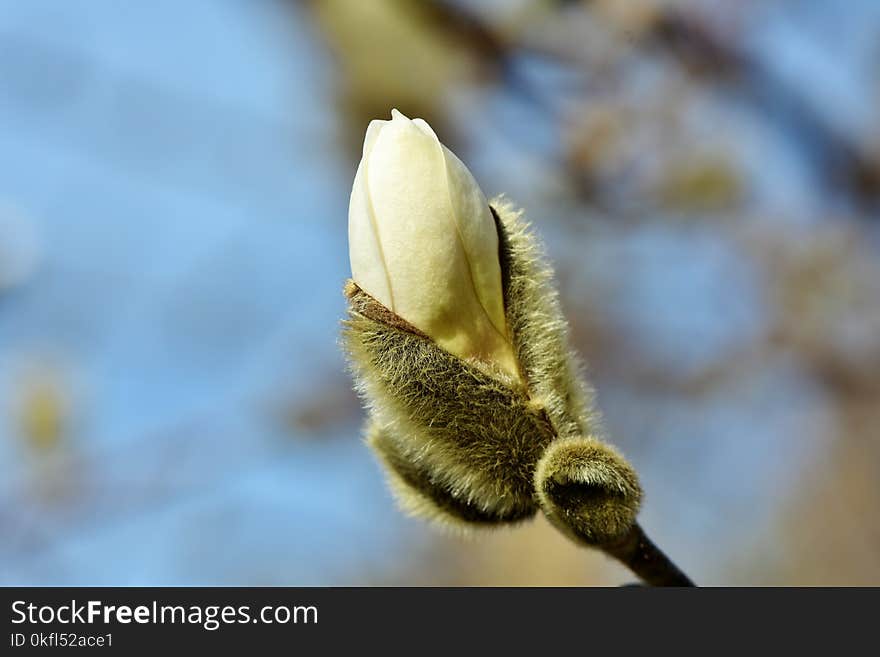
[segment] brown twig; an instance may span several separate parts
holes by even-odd
[[[652,586],[665,587],[669,586],[680,587],[695,587],[693,581],[686,575],[649,539],[637,522],[626,535],[618,542],[613,544],[602,546],[603,550],[626,566],[646,583]]]

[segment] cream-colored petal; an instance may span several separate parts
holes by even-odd
[[[432,129],[422,120],[411,121],[395,109],[391,121],[372,123],[365,140],[364,158],[355,181],[351,202],[350,239],[359,241],[351,247],[353,277],[363,288],[403,318],[430,336],[439,346],[461,357],[496,363],[514,377],[518,376],[504,317],[497,233],[487,202],[466,167],[440,143]],[[385,270],[380,271],[376,263],[381,262]]]
[[[394,112],[392,121],[386,124],[373,147],[368,162],[370,173],[368,186],[376,215],[381,221],[380,239],[394,283],[397,305],[394,311],[424,331],[436,322],[436,316],[445,312],[454,297],[461,297],[459,272],[463,255],[456,241],[449,239],[449,230],[443,218],[447,213],[442,193],[443,176],[427,137],[399,112]]]
[[[442,144],[429,124],[422,119],[416,118],[411,121],[434,141],[444,157],[448,190],[452,215],[458,229],[471,271],[476,295],[492,323],[502,336],[506,336],[506,322],[504,312],[500,265],[498,258],[498,239],[497,230],[486,199],[476,181],[465,165],[447,148]]]
[[[486,199],[469,170],[464,165],[451,151],[438,142],[446,164],[446,179],[452,212],[461,236],[463,247],[466,253],[476,294],[491,322],[503,337],[507,338],[500,265],[498,254],[499,243],[497,229]]]
[[[362,151],[362,159],[367,158],[382,128],[387,122],[383,120],[372,120],[369,124],[365,136]]]
[[[349,210],[349,252],[352,277],[362,289],[390,309],[394,310],[394,303],[391,284],[385,257],[377,233],[377,224],[370,199],[366,176],[366,161],[362,160],[358,167],[351,194]]]
[[[438,138],[436,134],[427,122],[420,118],[417,118],[412,120],[413,123],[427,135],[431,136],[434,140],[440,143]]]

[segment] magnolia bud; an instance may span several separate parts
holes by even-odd
[[[568,329],[541,248],[518,211],[498,198],[489,206],[465,167],[441,145],[424,121],[410,121],[395,111],[391,122],[372,122],[352,194],[350,214],[350,251],[354,280],[345,284],[349,315],[343,324],[342,342],[359,392],[368,409],[367,441],[384,465],[396,498],[406,511],[460,529],[520,522],[542,510],[551,523],[577,542],[599,548],[625,564],[648,583],[658,585],[692,585],[691,581],[648,539],[635,520],[642,494],[635,471],[615,450],[601,441],[602,431],[591,405],[590,389],[578,378],[576,361],[568,346]]]
[[[369,125],[352,190],[349,213],[349,240],[352,277],[360,288],[453,355],[483,364],[490,363],[515,379],[520,378],[505,318],[497,229],[487,201],[470,172],[454,154],[442,145],[428,124],[420,119],[411,120],[393,109],[391,121],[374,120]]]
[[[460,529],[524,520],[540,509],[563,531],[589,545],[615,545],[629,534],[642,496],[634,471],[613,449],[596,439],[602,432],[568,346],[567,327],[537,242],[520,215],[510,205],[496,200],[491,207],[497,217],[507,321],[524,384],[516,386],[451,354],[400,319],[353,282],[345,286],[350,314],[344,325],[343,342],[357,385],[369,408],[368,442],[386,467],[396,496],[405,510]]]

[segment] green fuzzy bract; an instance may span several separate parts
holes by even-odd
[[[447,352],[350,282],[346,287],[350,317],[344,322],[343,341],[358,390],[368,409],[367,440],[388,470],[391,487],[404,511],[460,528],[528,519],[542,506],[554,522],[568,522],[558,503],[572,502],[587,524],[596,522],[584,513],[584,500],[566,489],[561,497],[547,493],[558,490],[544,480],[557,474],[538,466],[551,444],[585,448],[581,465],[596,461],[595,477],[606,479],[612,488],[622,477],[632,485],[627,496],[607,496],[597,514],[614,515],[596,535],[606,536],[609,527],[625,524],[624,516],[634,516],[640,495],[635,475],[620,456],[590,436],[599,435],[589,393],[578,375],[576,362],[568,346],[567,325],[559,307],[550,269],[544,263],[540,249],[520,214],[503,201],[495,200],[491,206],[497,221],[507,324],[524,381],[514,382],[489,364],[467,362]],[[585,527],[576,523],[575,531],[583,536]],[[564,459],[550,459],[550,463],[569,463]]]
[[[517,358],[527,379],[530,398],[545,409],[559,437],[582,435],[598,432],[598,420],[592,409],[592,391],[585,386],[579,376],[577,361],[569,346],[568,325],[561,311],[551,269],[544,262],[542,250],[520,213],[502,199],[494,199],[492,205],[499,226],[504,281],[506,317],[512,335]]]

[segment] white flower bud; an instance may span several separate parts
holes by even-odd
[[[420,119],[411,120],[393,109],[391,121],[372,120],[367,130],[362,157],[353,185],[349,214],[349,239],[352,279],[367,293],[434,340],[443,349],[462,358],[494,363],[516,379],[519,375],[505,319],[497,230],[486,199],[469,171],[455,155],[442,145],[428,124]]]

